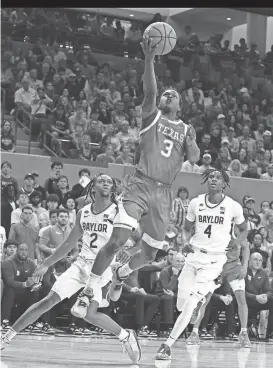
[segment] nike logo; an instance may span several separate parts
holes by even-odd
[[[25,270],[25,272],[28,272],[28,270]]]
[[[256,277],[259,279],[261,279],[261,277]]]
[[[213,261],[213,262],[210,263],[213,264],[217,263],[217,261]]]
[[[61,233],[60,232],[56,232],[57,235],[61,235]]]
[[[85,214],[84,218],[87,218],[89,215],[90,214],[86,215]]]
[[[199,209],[199,212],[206,210],[204,209]]]

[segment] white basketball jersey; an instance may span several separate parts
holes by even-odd
[[[213,252],[224,252],[230,242],[232,233],[232,224],[242,224],[245,220],[243,214],[243,210],[240,204],[229,197],[225,196],[222,201],[217,205],[209,203],[207,194],[201,194],[190,202],[187,215],[187,219],[192,222],[195,222],[195,233],[191,240],[191,245]]]
[[[83,242],[82,249],[80,255],[86,258],[91,259],[95,259],[97,254],[102,247],[107,243],[111,236],[113,229],[113,222],[116,215],[118,211],[117,205],[113,203],[104,211],[98,214],[94,214],[92,210],[92,204],[89,204],[83,207],[81,215],[80,223],[83,230],[83,234],[82,238]]]

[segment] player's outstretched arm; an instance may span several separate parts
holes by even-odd
[[[151,43],[151,39],[149,36],[145,36],[141,44],[145,57],[145,64],[143,80],[144,100],[142,106],[142,115],[144,119],[152,114],[156,107],[157,84],[156,79],[154,68],[155,48],[152,47]]]
[[[82,211],[80,210],[77,215],[76,222],[67,239],[58,246],[53,254],[44,261],[43,264],[47,268],[53,265],[60,260],[70,252],[76,245],[79,239],[82,237],[83,231],[80,224],[81,213]]]
[[[189,129],[186,138],[186,143],[185,141],[186,149],[187,159],[191,162],[195,163],[199,161],[200,157],[200,150],[196,142],[196,134],[194,128],[190,125],[189,124]]]

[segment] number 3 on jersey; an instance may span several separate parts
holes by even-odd
[[[98,237],[97,233],[92,233],[90,236],[90,248],[97,248],[97,245],[94,244],[96,241]]]
[[[161,150],[161,154],[165,157],[169,158],[171,154],[172,150],[174,144],[173,141],[169,140],[170,139],[166,139],[163,141],[165,145],[164,150]]]

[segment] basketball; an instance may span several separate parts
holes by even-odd
[[[173,28],[168,24],[164,22],[156,22],[148,26],[144,32],[143,36],[147,36],[147,35],[152,38],[152,45],[155,46],[157,45],[156,54],[159,55],[164,55],[169,53],[174,47],[176,43],[176,34]]]

